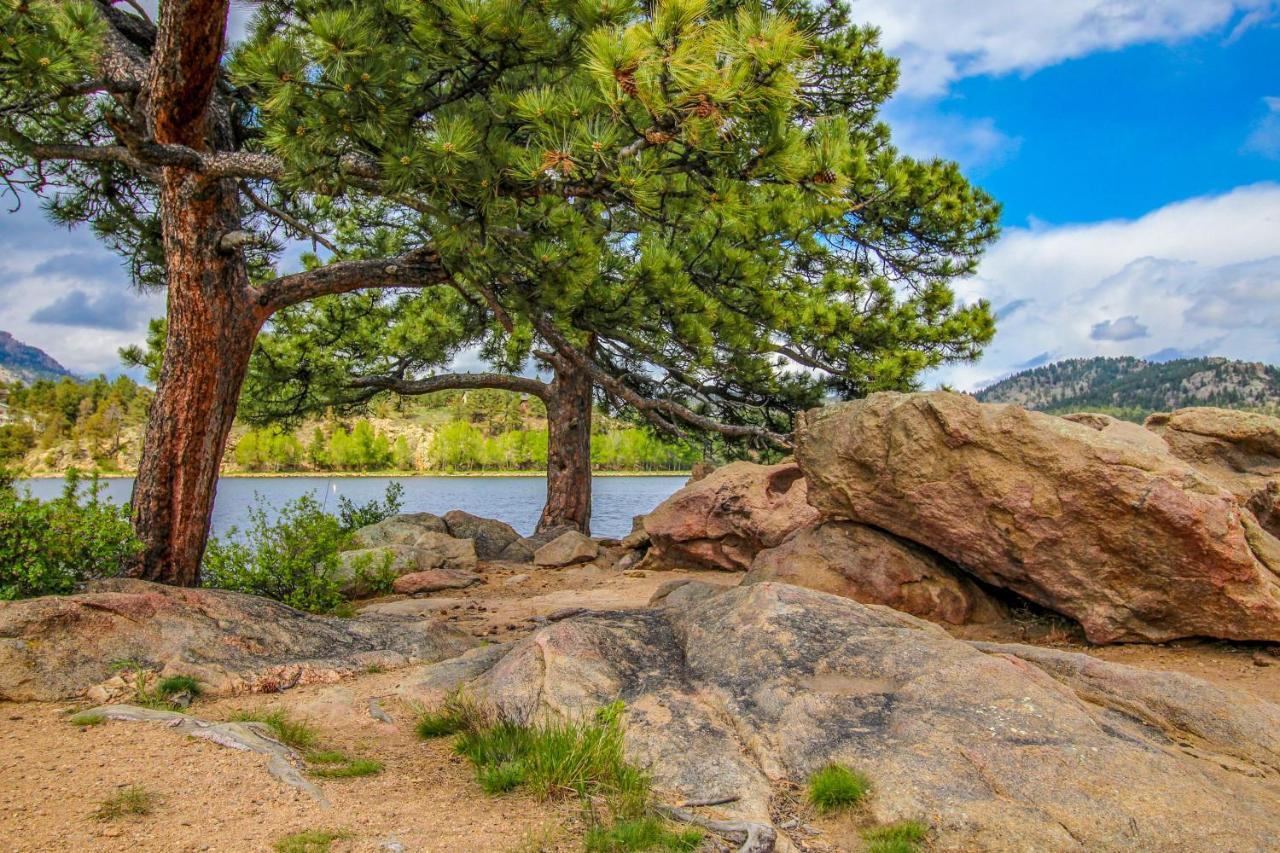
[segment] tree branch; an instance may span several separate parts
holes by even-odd
[[[275,279],[260,288],[256,299],[263,320],[281,308],[320,296],[344,293],[365,288],[390,287],[419,288],[445,283],[450,277],[434,249],[424,248],[390,259],[343,261]]]
[[[390,391],[403,396],[418,396],[441,391],[477,389],[495,389],[529,394],[546,401],[551,393],[550,385],[539,380],[511,374],[487,372],[483,373],[457,373],[443,374],[420,379],[410,380],[393,377],[373,376],[357,377],[348,382],[348,387],[354,389],[373,389]]]

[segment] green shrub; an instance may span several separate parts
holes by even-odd
[[[704,834],[697,830],[674,830],[664,821],[656,817],[650,816],[620,821],[608,827],[594,826],[588,830],[584,839],[584,846],[587,853],[631,853],[635,851],[672,851],[678,853],[696,850],[701,843]]]
[[[239,531],[233,528],[225,537],[210,540],[203,562],[203,582],[205,586],[233,590],[269,598],[301,610],[319,613],[331,612],[345,601],[340,589],[338,553],[348,540],[337,519],[325,513],[313,494],[307,494],[283,506],[276,518],[259,495],[250,513],[250,526],[243,540],[238,539]]]
[[[96,820],[107,821],[133,815],[144,816],[152,812],[160,799],[157,795],[139,786],[130,786],[114,794],[102,802],[93,815]]]
[[[73,592],[77,584],[90,579],[115,576],[142,548],[130,525],[127,507],[116,506],[104,497],[96,474],[83,488],[80,474],[73,469],[67,473],[62,496],[47,502],[17,493],[10,475],[0,475],[0,600]]]
[[[398,511],[402,486],[392,482],[384,499],[359,506],[341,498],[339,519],[327,513],[311,492],[284,505],[275,515],[259,494],[250,513],[250,525],[243,538],[235,527],[223,538],[210,539],[202,566],[204,586],[228,589],[270,598],[307,612],[341,615],[347,613],[338,553],[350,544],[350,524],[363,524],[365,519],[379,520]],[[368,558],[355,568],[357,576],[372,593],[389,590],[394,577],[388,560],[380,567]]]
[[[382,501],[374,500],[362,505],[356,504],[345,496],[339,496],[338,501],[340,524],[343,530],[350,532],[375,524],[399,513],[403,505],[403,485],[397,482],[392,482],[387,487]]]
[[[70,717],[69,720],[72,725],[87,727],[101,725],[107,723],[107,719],[104,714],[93,712],[81,712]]]
[[[921,849],[921,845],[928,835],[928,828],[925,824],[915,821],[906,821],[900,823],[873,828],[863,831],[862,836],[866,844],[867,853],[918,853]]]
[[[844,808],[852,807],[862,801],[870,791],[870,782],[865,775],[838,764],[830,764],[820,770],[811,777],[809,784],[809,801],[819,813],[824,814]]]
[[[447,710],[425,712],[419,717],[414,730],[420,739],[429,739],[450,736],[463,731],[465,727],[465,721],[457,715]]]

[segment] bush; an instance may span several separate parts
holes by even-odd
[[[856,805],[863,800],[870,791],[870,782],[865,775],[838,764],[830,764],[814,774],[809,783],[809,801],[819,813],[824,814]]]
[[[262,496],[258,496],[250,513],[250,526],[243,541],[238,540],[239,531],[233,527],[224,538],[211,539],[201,568],[204,586],[233,590],[277,600],[297,609],[318,613],[330,613],[346,602],[340,588],[338,554],[350,538],[336,518],[324,512],[312,493],[284,505],[275,521]]]
[[[353,532],[361,528],[375,524],[399,513],[403,504],[403,485],[397,482],[393,482],[388,485],[382,501],[374,500],[359,506],[345,496],[339,496],[338,500],[340,525],[344,531]]]
[[[127,507],[117,506],[102,496],[100,483],[95,475],[83,489],[80,474],[74,469],[67,473],[65,487],[60,497],[48,502],[17,494],[9,474],[0,472],[0,601],[43,595],[72,593],[78,583],[91,579],[118,575],[129,560],[142,549],[130,525]]]

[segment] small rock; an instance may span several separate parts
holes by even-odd
[[[443,519],[450,535],[459,539],[473,540],[476,556],[481,560],[497,560],[507,547],[521,538],[518,532],[509,525],[503,522],[470,514],[459,510],[454,510],[445,514]]]
[[[648,576],[648,571],[637,569],[631,569],[623,572],[624,576],[635,578],[643,578]]]
[[[441,568],[410,573],[397,578],[393,583],[393,591],[399,594],[416,595],[447,589],[460,589],[482,582],[482,577],[474,572],[452,569]]]
[[[1269,653],[1261,651],[1257,651],[1252,656],[1252,661],[1255,666],[1260,667],[1268,667],[1273,666],[1280,662],[1280,658],[1275,657]]]
[[[560,567],[589,562],[599,556],[599,544],[578,531],[568,531],[540,548],[534,554],[534,564],[541,567]]]
[[[506,587],[516,586],[526,582],[530,579],[530,575],[526,574],[517,574],[502,580],[502,585]]]
[[[643,557],[643,553],[638,550],[632,550],[622,556],[615,565],[615,569],[625,572],[639,563]]]

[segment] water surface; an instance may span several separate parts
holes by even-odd
[[[524,535],[532,534],[545,498],[545,478],[541,475],[525,477],[282,477],[222,478],[219,482],[212,519],[212,531],[215,536],[224,535],[232,526],[243,529],[248,521],[248,511],[258,494],[273,508],[311,491],[332,512],[336,512],[337,498],[344,495],[359,504],[382,496],[390,482],[399,482],[404,488],[402,512],[427,512],[442,514],[454,508],[507,522]],[[684,484],[686,476],[612,476],[593,479],[592,534],[619,538],[630,531],[632,516],[646,513]],[[21,483],[35,496],[47,499],[61,493],[61,478],[36,478]],[[104,492],[119,504],[129,500],[133,478],[103,478]]]

